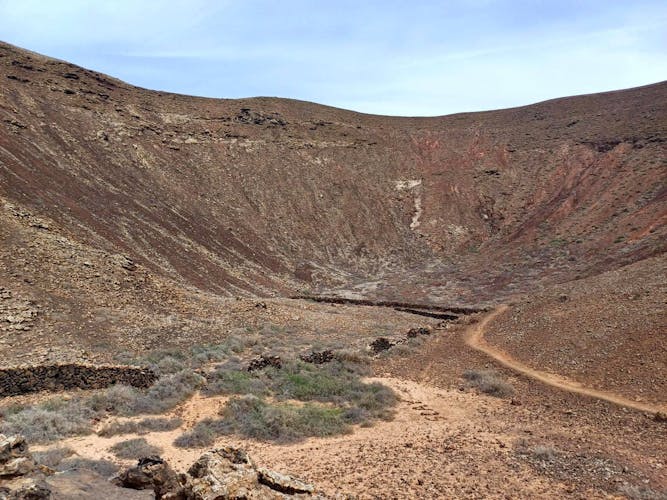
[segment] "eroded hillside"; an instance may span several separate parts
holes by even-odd
[[[0,415],[3,432],[28,434],[63,479],[76,468],[96,470],[95,479],[75,479],[85,488],[142,455],[160,453],[183,472],[208,446],[247,447],[264,462],[318,483],[327,494],[382,498],[404,492],[406,497],[610,498],[660,498],[664,489],[665,332],[667,217],[667,83],[602,94],[565,98],[513,109],[430,118],[376,117],[294,100],[267,98],[232,100],[196,98],[137,88],[104,75],[0,43],[0,351],[5,389]],[[158,380],[149,388],[118,385],[134,372]],[[306,414],[324,419],[330,427],[299,421]],[[247,415],[269,419],[249,432]],[[270,416],[281,415],[277,433],[268,433]],[[65,391],[50,399],[42,389]]]
[[[420,276],[419,283],[437,298],[443,280],[465,297],[491,276],[485,288],[497,293],[523,288],[539,269],[541,280],[562,280],[576,273],[593,273],[664,251],[666,206],[665,173],[667,84],[610,93],[561,99],[516,109],[433,118],[395,118],[365,115],[303,102],[280,99],[217,100],[189,97],[139,89],[100,74],[2,44],[0,51],[2,91],[0,98],[0,187],[4,199],[36,215],[48,215],[60,234],[107,253],[124,255],[157,275],[188,286],[227,295],[289,293],[301,288],[342,288],[387,275],[387,285],[375,294],[398,297],[405,293],[406,276]],[[393,274],[402,286],[390,285]]]

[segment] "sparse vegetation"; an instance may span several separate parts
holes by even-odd
[[[226,432],[224,424],[220,419],[204,419],[196,424],[192,429],[184,433],[174,441],[174,445],[181,448],[195,448],[208,446],[212,445],[216,438]]]
[[[221,367],[207,376],[207,383],[203,391],[206,395],[225,394],[250,394],[261,395],[268,393],[268,388],[266,384],[258,375],[244,370],[236,369],[230,369],[227,367]]]
[[[217,436],[229,434],[237,434],[243,437],[266,441],[291,442],[310,437],[325,437],[350,432],[350,424],[358,419],[358,414],[354,410],[350,411],[337,407],[316,403],[297,404],[293,403],[272,403],[253,395],[247,395],[232,398],[222,410],[220,419],[207,419],[200,422],[192,429],[175,440],[174,445],[184,448],[211,446]]]
[[[72,449],[65,447],[56,447],[32,453],[34,460],[38,463],[54,469],[65,459],[71,456],[75,453]]]
[[[638,486],[625,484],[619,488],[619,492],[631,500],[667,500],[667,492],[659,492],[645,486]]]
[[[110,461],[104,460],[94,460],[77,457],[64,459],[55,469],[61,472],[71,470],[79,470],[77,469],[91,470],[99,474],[104,477],[108,478],[118,472],[119,466]]]
[[[233,433],[260,440],[292,441],[312,436],[328,436],[348,432],[352,424],[370,424],[373,420],[389,418],[392,414],[391,407],[397,402],[394,392],[380,384],[362,382],[360,377],[366,372],[367,366],[335,360],[322,365],[315,365],[297,361],[286,363],[282,369],[269,368],[254,372],[232,372],[223,368],[214,373],[210,385],[215,392],[239,396],[231,399],[221,411],[221,419],[210,419],[202,421],[175,441],[175,445],[181,447],[199,447],[211,445],[217,436]],[[294,399],[306,404],[292,403]]]
[[[537,445],[532,448],[531,453],[533,457],[541,461],[546,462],[553,462],[557,457],[557,451],[554,447],[550,446],[542,445]]]
[[[251,337],[244,340],[233,335],[220,344],[194,347],[186,354],[170,350],[151,352],[143,360],[162,375],[154,385],[144,390],[128,386],[116,385],[94,393],[65,400],[58,398],[27,408],[12,407],[4,409],[4,418],[0,425],[0,432],[24,434],[32,443],[44,443],[72,436],[92,433],[92,421],[112,416],[158,415],[172,409],[199,389],[206,395],[221,394],[235,396],[256,396],[255,431],[250,419],[240,419],[240,414],[230,409],[239,403],[230,403],[225,424],[211,421],[203,421],[178,439],[179,446],[198,446],[211,443],[214,436],[232,432],[261,439],[289,440],[312,435],[330,435],[346,431],[351,424],[369,425],[373,420],[389,418],[396,398],[391,390],[379,384],[362,382],[361,377],[369,373],[368,357],[353,351],[338,352],[330,362],[319,365],[296,361],[286,361],[281,368],[269,367],[251,372],[229,353],[244,349],[258,339]],[[114,421],[99,431],[101,436],[135,433],[157,432],[176,429],[182,423],[177,419],[145,418],[141,420]],[[223,361],[205,376],[195,371],[193,367],[201,362]],[[294,406],[289,400],[297,400],[308,404]]]
[[[121,459],[136,459],[153,455],[157,455],[162,452],[161,448],[151,445],[143,438],[136,438],[117,443],[110,448],[110,451],[114,453],[115,456]]]
[[[122,434],[128,434],[135,433],[139,434],[149,432],[161,432],[170,431],[175,429],[182,425],[182,420],[178,418],[146,418],[138,421],[133,420],[121,422],[117,421],[110,423],[99,431],[98,435],[106,437]]]
[[[219,427],[222,432],[228,434],[235,433],[247,438],[270,441],[286,442],[293,441],[309,437],[324,437],[349,432],[352,418],[348,419],[345,410],[341,408],[309,403],[302,405],[287,403],[269,403],[262,399],[251,395],[231,399],[221,412],[223,425]]]
[[[489,370],[467,370],[463,373],[463,377],[467,382],[468,386],[473,387],[483,393],[496,397],[502,398],[511,396],[514,392],[513,387],[494,372]]]
[[[66,401],[59,399],[52,399],[38,405],[21,409],[6,416],[0,424],[0,432],[7,434],[22,434],[29,442],[38,443],[43,443],[75,435],[88,434],[92,432],[90,422],[95,412],[78,400],[72,401]]]
[[[185,370],[163,377],[149,389],[142,390],[127,386],[116,385],[88,396],[83,396],[66,400],[59,398],[53,398],[37,405],[19,409],[11,409],[0,424],[0,432],[7,434],[22,434],[32,443],[45,443],[76,435],[84,435],[92,432],[91,422],[95,418],[102,418],[109,415],[118,415],[129,416],[141,414],[159,414],[172,408],[192,395],[196,389],[202,385],[205,379],[191,370]]]

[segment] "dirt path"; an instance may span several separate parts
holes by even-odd
[[[546,384],[566,391],[607,401],[622,406],[652,413],[667,411],[667,405],[655,405],[634,401],[615,394],[586,387],[580,383],[559,375],[533,369],[510,356],[506,353],[488,344],[483,336],[488,324],[509,308],[505,305],[501,305],[485,317],[478,323],[471,325],[465,334],[465,341],[467,345],[486,354],[506,367],[521,373],[533,379],[538,380]]]
[[[74,449],[79,458],[112,460],[125,466],[133,464],[134,460],[118,460],[110,450],[111,445],[133,438],[143,437],[152,445],[161,448],[160,454],[178,471],[185,471],[207,449],[229,445],[245,449],[258,464],[291,474],[314,484],[325,494],[332,497],[354,494],[360,500],[384,498],[505,498],[505,491],[512,491],[515,498],[561,498],[566,495],[565,486],[536,475],[526,463],[517,465],[513,443],[517,437],[515,430],[494,418],[499,407],[506,406],[501,400],[479,396],[472,392],[463,393],[455,389],[446,390],[411,381],[381,376],[366,381],[382,383],[395,391],[399,398],[393,420],[377,422],[370,427],[356,427],[352,433],[325,438],[312,438],[289,444],[253,441],[236,436],[220,436],[211,447],[183,449],[174,446],[172,441],[196,422],[215,415],[226,399],[222,397],[207,398],[197,395],[163,417],[181,417],[184,425],[174,431],[156,432],[142,435],[132,434],[104,437],[93,434],[65,439],[57,445]],[[498,475],[474,474],[481,468],[495,471]],[[42,450],[47,446],[34,446],[33,450]],[[139,416],[124,420],[137,420],[143,417]]]

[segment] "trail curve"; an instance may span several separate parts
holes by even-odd
[[[657,405],[635,401],[616,394],[587,387],[578,382],[563,376],[534,369],[515,359],[501,350],[487,343],[484,337],[487,326],[497,317],[508,309],[508,305],[501,305],[488,314],[479,322],[470,326],[465,333],[465,343],[470,347],[487,355],[503,365],[528,377],[554,387],[570,392],[606,401],[621,406],[635,409],[640,411],[652,413],[667,411],[667,404]]]

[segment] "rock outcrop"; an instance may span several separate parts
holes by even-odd
[[[78,499],[135,500],[154,498],[168,500],[280,499],[305,497],[323,498],[315,493],[314,486],[292,477],[263,467],[257,467],[244,450],[231,447],[226,447],[206,452],[191,466],[187,473],[177,473],[161,457],[153,456],[140,459],[136,465],[122,471],[109,481],[89,470],[72,470],[57,472],[36,462],[30,453],[25,439],[21,436],[7,436],[0,434],[0,500]]]
[[[22,436],[7,436],[0,434],[0,499],[28,499],[35,500],[51,498],[51,492],[45,480],[47,475],[54,473],[49,468],[36,464],[28,450],[28,446]]]
[[[286,475],[255,465],[245,451],[231,447],[226,447],[204,453],[190,468],[187,474],[178,474],[171,469],[166,462],[158,457],[142,458],[137,465],[118,474],[112,481],[115,485],[138,490],[153,489],[156,499],[199,500],[248,499],[281,499],[293,497],[312,497],[315,493],[314,486]]]

